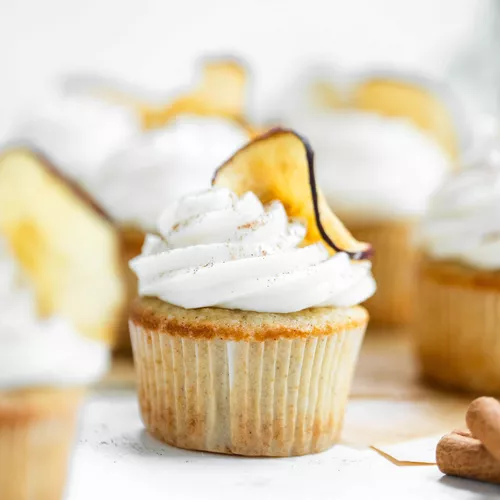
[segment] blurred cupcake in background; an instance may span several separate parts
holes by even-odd
[[[97,201],[117,222],[121,230],[124,246],[124,257],[126,262],[140,253],[146,232],[156,230],[152,225],[164,208],[165,202],[173,202],[191,191],[193,187],[203,189],[209,186],[215,168],[246,143],[256,132],[245,123],[246,105],[246,73],[242,66],[232,61],[211,61],[203,65],[200,83],[187,93],[182,94],[167,104],[145,105],[138,107],[145,131],[131,140],[107,159],[101,166],[100,172],[90,190]],[[118,349],[130,352],[130,340],[125,317]],[[130,300],[137,295],[137,279],[130,270],[127,274],[129,296]]]
[[[130,298],[136,295],[136,279],[124,264],[140,252],[146,232],[152,230],[150,223],[157,219],[166,202],[172,202],[187,192],[187,185],[202,188],[208,187],[215,168],[249,140],[255,132],[245,121],[247,82],[245,68],[234,61],[214,60],[203,63],[200,81],[188,91],[181,92],[167,103],[152,103],[98,81],[66,86],[67,95],[62,99],[64,110],[55,110],[28,121],[18,129],[16,138],[21,139],[39,149],[51,159],[57,167],[82,187],[97,204],[113,219],[120,231],[122,241],[124,278],[129,282],[128,291]],[[130,350],[130,341],[124,315],[116,348]]]
[[[6,240],[16,261],[31,283],[36,298],[37,310],[41,317],[48,318],[55,315],[65,319],[82,335],[112,346],[116,341],[116,334],[124,313],[126,293],[120,233],[105,213],[97,207],[91,198],[75,184],[69,180],[44,157],[25,148],[9,147],[0,154],[0,236]]]
[[[192,114],[185,114],[173,119],[172,122],[159,129],[150,130],[131,140],[103,163],[90,189],[96,200],[125,231],[134,230],[142,233],[155,228],[150,225],[162,210],[165,199],[174,200],[189,192],[189,186],[196,186],[201,189],[207,187],[216,166],[249,140],[249,134],[239,125],[218,117],[203,117]]]
[[[188,193],[191,185],[203,189],[210,185],[210,179],[216,166],[249,140],[248,134],[240,125],[221,118],[185,115],[177,118],[163,128],[149,131],[138,137],[106,161],[92,190],[97,201],[120,225],[123,242],[124,259],[129,260],[140,253],[145,237],[146,231],[155,231],[154,223],[163,209],[165,200],[174,200]],[[130,342],[125,318],[117,349],[130,351]],[[128,291],[131,299],[136,296],[137,285],[135,275],[127,271]]]
[[[139,232],[141,243],[146,232],[152,230],[151,221],[156,220],[166,201],[174,201],[186,194],[193,185],[202,189],[208,187],[215,168],[249,140],[255,131],[245,123],[246,89],[246,76],[244,68],[234,61],[208,61],[202,68],[202,73],[199,83],[187,92],[182,93],[167,104],[134,103],[144,131],[123,143],[102,162],[89,190],[98,203],[117,221],[124,232]]]
[[[318,181],[330,205],[349,226],[358,239],[371,242],[374,248],[373,271],[378,283],[378,292],[366,303],[374,326],[406,326],[412,314],[413,292],[413,269],[417,254],[411,242],[411,234],[415,223],[424,212],[430,195],[448,172],[454,168],[460,145],[459,130],[456,125],[458,109],[445,90],[433,83],[407,75],[362,75],[346,77],[319,72],[302,80],[290,92],[281,112],[283,122],[297,128],[316,145],[316,166]]]
[[[74,442],[78,411],[87,386],[96,381],[106,372],[109,360],[109,351],[105,344],[87,338],[79,334],[67,320],[59,316],[40,318],[37,311],[36,295],[31,288],[30,284],[6,249],[4,242],[0,242],[0,462],[0,499],[5,500],[62,500],[71,448]]]
[[[419,239],[424,254],[418,270],[418,288],[414,329],[414,339],[423,377],[429,381],[450,388],[485,394],[500,395],[500,387],[500,228],[500,136],[496,134],[481,145],[468,160],[461,170],[449,176],[431,200],[428,212],[422,223],[419,233]]]

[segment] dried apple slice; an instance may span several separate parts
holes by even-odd
[[[241,122],[245,114],[247,78],[247,72],[243,65],[233,60],[219,60],[205,63],[202,69],[201,81],[197,87],[190,92],[180,96],[168,105],[158,108],[151,107],[145,111],[145,123],[147,128],[154,128],[162,126],[182,114],[193,114],[203,116],[217,116],[226,117]]]
[[[153,100],[140,97],[140,92],[131,88],[127,89],[117,84],[98,77],[74,77],[68,80],[66,84],[67,89],[75,91],[83,91],[108,101],[131,108],[140,116],[144,128],[149,129],[161,127],[183,114],[192,114],[202,116],[216,116],[223,117],[233,120],[251,132],[251,127],[246,124],[244,119],[246,102],[247,78],[247,71],[243,65],[233,60],[218,60],[207,62],[202,66],[200,82],[194,89],[175,98],[171,103],[164,105],[155,105]]]
[[[9,243],[16,258],[32,283],[36,294],[39,312],[42,316],[59,315],[69,320],[78,331],[89,337],[113,343],[117,328],[122,316],[125,298],[124,274],[121,262],[121,246],[119,234],[109,219],[75,186],[66,180],[41,156],[23,148],[15,148],[5,151],[0,157],[0,233]]]
[[[308,142],[294,131],[283,129],[274,129],[255,139],[237,152],[217,170],[213,180],[213,185],[229,188],[240,196],[249,191],[254,192],[264,204],[278,199],[282,202],[289,216],[301,219],[307,226],[306,244],[323,241],[332,254],[341,251],[346,252],[354,259],[366,259],[372,251],[370,245],[357,241],[330,209],[316,184],[314,172],[314,154]]]
[[[408,118],[416,125],[434,137],[449,154],[453,159],[458,156],[459,142],[454,118],[448,106],[424,80],[415,82],[393,79],[386,77],[376,77],[365,80],[356,87],[353,92],[351,105],[356,109],[373,112],[390,117]]]

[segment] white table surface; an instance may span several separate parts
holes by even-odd
[[[135,394],[131,391],[101,393],[90,398],[83,411],[81,432],[75,452],[68,490],[67,500],[136,500],[177,499],[232,500],[301,499],[373,499],[482,500],[500,498],[500,486],[443,476],[435,466],[397,466],[370,449],[356,449],[338,445],[324,453],[305,457],[273,459],[236,457],[180,450],[160,443],[147,435],[140,420]]]

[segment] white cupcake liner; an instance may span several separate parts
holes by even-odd
[[[143,420],[150,433],[169,444],[183,448],[242,455],[277,456],[302,455],[321,451],[331,446],[339,437],[353,372],[364,333],[365,327],[350,329],[329,336],[261,341],[243,341],[192,339],[149,330],[130,322],[130,329],[138,382],[140,404]]]

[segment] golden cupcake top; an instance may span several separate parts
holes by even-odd
[[[151,331],[160,331],[167,334],[192,339],[219,339],[235,341],[254,341],[261,342],[271,340],[309,338],[320,337],[324,335],[341,334],[347,329],[363,328],[368,321],[368,312],[361,306],[346,308],[311,308],[286,314],[281,314],[228,309],[215,307],[196,309],[188,309],[174,305],[153,297],[144,297],[133,302],[130,313],[130,318],[133,323]]]

